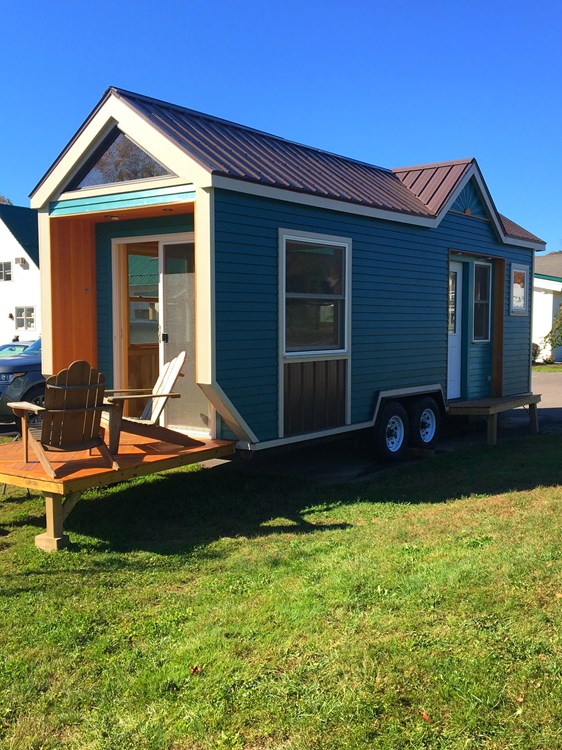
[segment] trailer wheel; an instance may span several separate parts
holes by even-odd
[[[378,418],[375,430],[375,447],[380,457],[384,460],[398,460],[402,455],[408,443],[409,425],[408,415],[404,407],[397,401],[389,401],[383,407]]]
[[[408,410],[411,430],[410,437],[410,445],[417,448],[423,448],[428,449],[433,448],[439,438],[441,417],[439,406],[435,400],[431,397],[426,396],[421,398],[415,399],[411,404]]]

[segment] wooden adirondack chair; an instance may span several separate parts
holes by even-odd
[[[45,388],[45,399],[43,407],[27,402],[12,402],[8,404],[22,421],[22,438],[25,462],[29,464],[29,447],[33,450],[45,472],[52,478],[57,478],[58,474],[49,461],[47,452],[71,452],[98,449],[106,465],[116,470],[120,468],[110,454],[101,434],[100,422],[104,405],[105,377],[88,363],[79,359],[57,374],[47,378]],[[42,416],[42,423],[33,426],[29,422],[29,414],[36,414]]]
[[[159,420],[168,399],[173,398],[178,398],[182,395],[172,390],[181,372],[185,359],[186,354],[184,350],[174,358],[165,364],[153,389],[119,389],[106,391],[106,401],[113,406],[112,410],[102,417],[102,424],[109,426],[110,437],[109,450],[112,455],[117,455],[119,446],[119,436],[121,431],[147,437],[166,442],[187,447],[201,444],[201,442],[171,429],[160,426]],[[147,398],[147,403],[140,418],[122,416],[125,401],[139,398]]]

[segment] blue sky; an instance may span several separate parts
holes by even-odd
[[[291,0],[272,3],[256,1],[104,0],[88,3],[78,0],[27,1],[1,4],[3,73],[0,77],[0,192],[18,205],[29,205],[28,195],[111,84],[164,99],[305,143],[383,166],[391,167],[476,156],[498,210],[546,240],[550,251],[562,249],[562,55],[560,51],[562,3],[548,0],[453,3],[392,2]]]

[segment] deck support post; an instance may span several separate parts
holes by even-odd
[[[487,442],[489,446],[497,446],[497,437],[498,415],[497,413],[492,413],[487,416]]]
[[[45,493],[46,520],[46,531],[42,534],[35,536],[35,546],[45,551],[52,551],[61,549],[69,545],[69,537],[64,534],[63,526],[64,522],[63,503],[63,495],[51,493]]]
[[[537,403],[532,403],[529,405],[530,425],[530,430],[531,434],[537,434],[539,431],[538,414]]]

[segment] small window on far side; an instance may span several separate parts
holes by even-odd
[[[12,275],[11,262],[0,262],[0,281],[12,281]]]
[[[35,330],[35,307],[30,306],[15,307],[15,326],[16,330]]]

